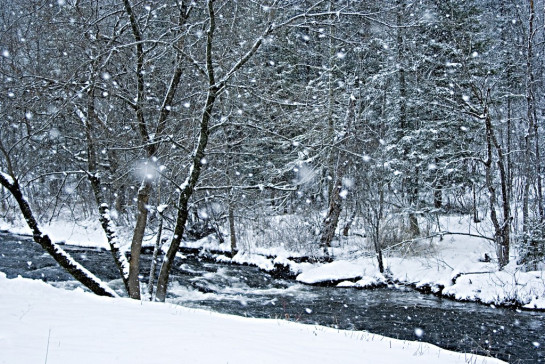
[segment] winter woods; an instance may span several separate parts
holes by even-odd
[[[515,248],[528,268],[542,263],[544,252],[542,158],[543,132],[545,15],[543,1],[397,1],[384,4],[374,1],[164,1],[152,2],[75,0],[43,1],[3,0],[0,9],[0,154],[1,214],[22,213],[35,230],[35,239],[40,243],[39,223],[65,212],[99,218],[129,297],[141,298],[140,253],[143,242],[164,228],[168,250],[158,256],[157,300],[166,298],[170,269],[181,241],[213,231],[219,240],[229,238],[234,254],[245,230],[259,231],[273,244],[286,244],[311,254],[328,249],[348,235],[364,238],[381,262],[382,250],[390,245],[426,237],[437,214],[473,214],[475,222],[491,221],[492,230],[487,236],[495,241],[498,267],[507,265]],[[283,235],[266,218],[295,215],[306,222]],[[116,229],[130,227],[130,241],[121,241]],[[122,252],[121,245],[131,245],[129,258]]]

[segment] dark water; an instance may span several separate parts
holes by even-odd
[[[281,318],[304,323],[325,325],[343,329],[362,330],[401,339],[420,340],[453,350],[492,356],[514,363],[532,363],[545,362],[545,313],[519,311],[469,303],[461,303],[415,292],[411,290],[391,289],[361,290],[305,286],[291,281],[274,279],[257,268],[204,262],[197,257],[187,257],[178,261],[173,272],[168,301],[186,306],[210,309],[216,311],[250,317]],[[0,233],[0,269],[10,277],[20,276],[46,280],[63,287],[76,286],[69,275],[63,272],[50,257],[28,238]],[[122,285],[117,276],[110,253],[100,250],[76,248],[67,246],[68,251],[91,271],[121,291]],[[149,256],[144,256],[143,267],[149,267]],[[147,282],[147,273],[143,268],[143,275]]]

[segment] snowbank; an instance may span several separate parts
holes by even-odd
[[[266,248],[252,246],[250,250],[244,251],[241,246],[239,252],[232,260],[226,256],[219,256],[218,261],[253,265],[272,273],[280,266],[284,266],[291,276],[297,276],[298,281],[306,284],[337,283],[339,287],[352,287],[361,288],[382,285],[387,281],[385,276],[392,282],[408,285],[454,299],[480,302],[488,304],[505,305],[515,304],[530,309],[545,309],[545,275],[544,271],[524,272],[513,263],[517,261],[517,255],[511,256],[511,264],[502,271],[498,271],[496,262],[483,260],[485,255],[493,258],[496,250],[491,242],[476,235],[485,234],[486,225],[481,224],[476,227],[468,216],[444,216],[440,218],[443,231],[466,235],[444,235],[441,239],[423,240],[408,247],[405,253],[385,251],[384,261],[387,272],[383,275],[378,272],[376,259],[362,250],[361,245],[346,246],[335,250],[335,261],[330,263],[297,263],[287,257],[301,257],[305,253],[300,251],[287,251],[284,246],[273,246]],[[53,241],[83,246],[109,248],[105,236],[96,218],[77,222],[70,222],[66,219],[59,219],[43,225],[43,230],[50,235]],[[229,252],[231,247],[226,243],[220,244],[214,236],[209,236],[197,241],[191,242],[184,241],[181,245],[189,248]],[[14,225],[0,219],[0,230],[8,230],[14,233],[31,233],[22,221]],[[130,231],[119,230],[122,251],[129,249]],[[144,242],[145,246],[153,245],[155,237],[151,236]],[[163,249],[167,248],[169,244],[164,244]],[[516,252],[515,248],[511,248],[512,253]]]
[[[10,281],[0,272],[0,323],[0,363],[10,364],[25,363],[95,363],[99,362],[136,364],[141,363],[291,363],[397,363],[500,363],[500,360],[451,352],[426,343],[402,341],[362,332],[336,330],[319,326],[304,325],[280,320],[251,319],[163,304],[137,301],[126,299],[109,299],[78,291],[66,291],[54,288],[42,282],[19,278]]]

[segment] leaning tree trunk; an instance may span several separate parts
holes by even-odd
[[[206,57],[209,88],[205,106],[201,116],[199,140],[195,151],[193,155],[193,162],[188,176],[182,186],[177,207],[178,211],[174,233],[170,246],[164,258],[158,278],[156,294],[156,300],[164,302],[166,298],[169,276],[172,265],[182,239],[189,213],[188,208],[189,201],[193,193],[201,172],[205,152],[209,136],[209,125],[215,101],[219,90],[215,80],[213,63],[212,58],[212,50],[213,36],[215,28],[215,19],[214,15],[213,2],[209,0],[208,4],[210,19],[209,28],[207,32],[207,40]]]
[[[156,294],[156,300],[161,301],[165,300],[170,271],[180,244],[182,239],[189,213],[188,208],[189,200],[193,193],[201,172],[203,165],[204,153],[208,142],[209,132],[209,123],[217,93],[216,89],[213,87],[209,90],[205,108],[202,115],[201,123],[201,127],[198,145],[193,157],[193,163],[188,176],[182,187],[177,207],[178,211],[174,233],[170,246],[164,258],[158,278]]]
[[[42,233],[27,201],[23,195],[18,182],[15,178],[11,177],[11,182],[4,173],[0,173],[0,184],[6,188],[13,196],[18,204],[22,214],[33,233],[33,239],[56,260],[59,265],[63,268],[77,280],[94,293],[103,296],[115,297],[118,295],[99,279],[81,265],[71,258],[72,257],[56,244],[52,242],[48,235]]]
[[[109,245],[112,256],[125,286],[126,291],[130,294],[128,282],[129,272],[129,264],[127,259],[120,247],[120,242],[113,222],[110,214],[109,207],[103,194],[102,185],[99,175],[95,140],[93,139],[92,126],[98,124],[98,116],[96,113],[94,104],[95,94],[95,88],[93,83],[88,92],[87,115],[77,109],[77,113],[84,125],[87,143],[87,155],[88,171],[87,175],[99,210],[99,220],[104,231]]]
[[[188,216],[188,204],[198,182],[203,164],[203,160],[208,140],[210,129],[209,125],[212,113],[217,96],[225,87],[230,78],[250,60],[263,43],[264,39],[278,27],[270,24],[252,46],[224,76],[220,81],[216,82],[212,50],[215,27],[215,21],[214,0],[209,0],[207,4],[209,16],[209,27],[207,32],[206,55],[206,71],[208,78],[208,87],[207,98],[201,116],[199,137],[196,148],[193,154],[193,159],[188,176],[180,189],[180,196],[178,202],[178,211],[174,233],[169,249],[165,255],[157,283],[156,300],[161,301],[165,301],[170,271],[177,251],[181,242]],[[298,18],[293,17],[290,21]]]

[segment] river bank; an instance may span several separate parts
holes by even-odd
[[[500,271],[494,259],[496,250],[489,240],[475,236],[484,232],[473,225],[467,216],[441,217],[442,230],[452,233],[407,243],[402,249],[384,250],[385,273],[379,272],[374,254],[363,247],[360,237],[352,237],[337,242],[325,257],[321,251],[314,251],[309,260],[308,252],[288,250],[281,244],[266,247],[248,244],[240,246],[237,254],[231,258],[229,243],[219,243],[214,234],[195,241],[184,241],[181,248],[187,251],[200,252],[205,255],[214,252],[211,258],[219,262],[252,265],[281,277],[294,279],[305,284],[335,286],[341,288],[365,288],[389,285],[409,286],[423,292],[461,301],[477,302],[489,305],[508,306],[532,310],[545,310],[545,274],[544,270],[528,271],[516,264],[518,257],[515,248],[511,249],[511,263]],[[43,226],[44,231],[55,241],[75,245],[108,249],[104,234],[95,219],[77,223],[60,219]],[[10,223],[0,220],[0,229],[15,233],[28,233],[28,229],[20,222]],[[130,232],[120,229],[121,241],[127,242],[122,247],[129,250]],[[152,233],[143,244],[146,249],[152,249],[155,237]],[[247,236],[245,241],[251,241],[251,236]],[[481,224],[480,229],[486,228]]]
[[[399,339],[423,341],[450,350],[481,355],[488,355],[512,362],[538,362],[543,359],[542,330],[545,325],[545,317],[537,312],[503,309],[498,307],[446,300],[432,295],[423,295],[411,289],[391,289],[387,288],[367,289],[343,289],[303,284],[291,279],[274,278],[256,266],[216,262],[213,255],[193,250],[186,250],[175,259],[167,303],[186,307],[210,310],[245,317],[280,319],[313,325],[324,325],[338,329],[364,331]],[[45,281],[49,284],[64,289],[81,291],[81,286],[57,265],[55,261],[27,236],[0,233],[0,269],[10,278],[24,277]],[[64,245],[64,249],[122,296],[126,295],[109,252],[104,249]],[[151,254],[145,253],[142,257],[142,274],[145,279],[150,264]],[[142,289],[147,291],[144,283]]]

